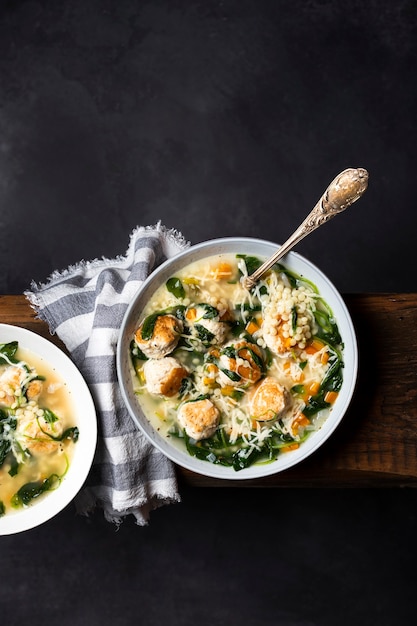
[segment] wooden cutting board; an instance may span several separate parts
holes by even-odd
[[[204,477],[178,467],[178,476],[180,484],[198,487],[372,487],[417,486],[417,293],[376,293],[372,294],[345,295],[344,300],[350,312],[357,334],[359,350],[359,377],[353,400],[343,420],[333,435],[320,449],[296,467],[266,478],[250,480],[229,481]],[[24,327],[49,339],[65,350],[59,339],[51,335],[47,325],[36,317],[35,313],[23,295],[2,295],[0,299],[0,322]]]

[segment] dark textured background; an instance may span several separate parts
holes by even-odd
[[[244,0],[74,0],[0,1],[0,293],[21,293],[33,279],[43,282],[52,271],[84,259],[125,253],[132,227],[158,222],[178,229],[193,243],[219,236],[254,236],[282,242],[306,215],[332,178],[345,167],[366,167],[370,173],[369,190],[361,201],[301,243],[297,249],[327,273],[342,293],[369,291],[416,291],[415,263],[416,209],[416,96],[417,8],[416,1]],[[333,626],[337,624],[380,625],[409,624],[415,613],[417,498],[413,490],[183,490],[183,502],[154,512],[149,526],[141,529],[128,520],[117,533],[99,514],[90,519],[77,517],[72,506],[44,526],[18,536],[0,538],[0,600],[2,624],[127,624]]]

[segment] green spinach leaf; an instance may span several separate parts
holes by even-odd
[[[181,299],[185,298],[185,290],[183,285],[179,278],[175,277],[171,277],[166,283],[166,287],[169,292],[173,294],[176,298]]]

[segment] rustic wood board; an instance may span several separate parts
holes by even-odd
[[[353,400],[341,424],[329,440],[315,453],[296,467],[264,479],[231,481],[209,478],[178,468],[179,482],[184,485],[199,487],[370,487],[417,486],[417,293],[377,293],[373,294],[344,295],[344,299],[352,317],[357,334],[359,351],[359,377]],[[63,345],[57,337],[50,334],[48,326],[38,318],[23,295],[2,295],[0,299],[0,322],[24,327],[49,339],[65,350]]]

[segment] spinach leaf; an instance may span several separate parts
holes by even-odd
[[[18,362],[14,358],[16,353],[18,349],[18,341],[14,341],[4,344],[0,344],[0,359],[0,364],[11,362],[13,363]],[[3,358],[1,355],[5,355]]]
[[[132,340],[130,346],[130,350],[132,359],[144,360],[148,360],[148,358],[140,349],[134,340]]]
[[[291,325],[293,333],[295,333],[297,328],[298,315],[296,306],[293,306],[291,310]]]
[[[247,446],[242,447],[243,441],[239,440],[234,444],[230,444],[227,440],[223,429],[218,429],[214,435],[207,439],[197,442],[192,439],[184,432],[184,437],[187,450],[189,454],[199,459],[228,467],[232,467],[235,471],[239,471],[262,459],[271,460],[277,456],[277,451],[272,449],[269,445],[265,444],[257,448],[254,447],[251,449]]]
[[[78,441],[79,435],[79,431],[78,427],[70,427],[63,431],[61,435],[55,436],[44,430],[40,427],[39,419],[37,419],[38,425],[43,434],[47,435],[51,439],[59,442],[63,441],[67,439],[72,439],[74,443]],[[44,411],[49,411],[48,409],[44,409]],[[52,411],[49,412],[52,413]],[[48,422],[51,423],[53,422]]]
[[[42,481],[36,481],[24,484],[13,496],[11,500],[12,506],[16,508],[22,506],[28,505],[31,501],[46,492],[54,489],[59,486],[61,479],[57,474],[53,474]]]
[[[165,313],[170,314],[174,316],[178,319],[182,321],[186,320],[185,319],[185,313],[186,307],[183,305],[175,305],[177,306],[170,307],[166,309]]]
[[[191,378],[189,377],[184,377],[181,382],[179,390],[179,399],[183,399],[185,395],[189,393],[193,388],[193,382]]]
[[[238,254],[237,253],[236,258],[240,258],[244,260],[246,267],[248,275],[250,275],[257,269],[262,265],[262,261],[258,258],[254,256],[246,255],[242,254]]]
[[[304,385],[300,384],[298,384],[291,387],[290,391],[295,394],[303,394],[305,393],[305,389]]]
[[[10,442],[4,439],[0,439],[0,467],[2,466],[11,448],[11,446]]]
[[[156,312],[146,317],[142,325],[141,334],[143,340],[147,340],[151,339],[153,334],[155,325],[158,318],[161,314],[160,312]]]
[[[176,298],[181,299],[185,298],[185,290],[183,285],[179,278],[175,277],[171,277],[166,283],[166,287],[169,292],[173,294]]]
[[[197,333],[199,339],[204,343],[210,343],[215,337],[215,335],[202,325],[200,324],[195,324],[194,327]]]
[[[336,353],[332,354],[329,359],[329,367],[323,380],[321,384],[321,388],[326,391],[334,391],[339,392],[342,385],[343,379],[343,369],[344,365],[342,360],[338,357]]]
[[[226,368],[219,368],[229,379],[235,382],[239,382],[241,380],[241,376],[237,373],[230,370]]]
[[[262,305],[260,304],[252,304],[248,302],[246,302],[242,304],[236,304],[235,309],[235,310],[239,315],[242,309],[245,311],[250,312],[258,312],[262,310]]]
[[[309,419],[321,410],[329,408],[330,404],[325,401],[324,398],[326,391],[321,389],[316,395],[311,397],[308,402],[306,406],[303,410],[303,414]]]
[[[5,516],[5,506],[3,502],[1,500],[0,502],[0,516],[1,518],[4,514]]]
[[[260,370],[264,373],[265,373],[265,366],[262,359],[255,351],[255,350],[248,346],[246,346],[238,350],[238,355],[240,358],[242,350],[243,351],[248,351],[253,361]],[[244,358],[245,360],[249,360],[242,356],[241,358]]]
[[[219,316],[219,314],[218,310],[214,307],[208,304],[204,304],[200,306],[203,306],[205,310],[204,316],[203,314],[202,319],[213,319]]]
[[[15,417],[9,415],[4,411],[0,409],[0,467],[2,466],[7,456],[11,449],[11,442],[9,437],[4,437],[5,427],[6,425],[8,431],[16,429],[17,421]]]
[[[239,319],[234,321],[231,324],[231,330],[233,337],[238,337],[243,333],[245,332],[246,324],[243,320]]]
[[[18,474],[19,468],[20,466],[16,458],[13,456],[12,458],[10,470],[9,469],[8,474],[12,477]]]
[[[317,336],[320,338],[333,345],[338,345],[342,341],[337,324],[335,320],[330,311],[326,311],[322,309],[316,309],[314,315],[318,328]]]
[[[303,411],[304,415],[309,418],[321,410],[329,408],[331,404],[325,401],[325,396],[328,391],[340,391],[343,380],[343,370],[344,364],[337,352],[332,349],[329,359],[329,366],[325,376],[322,382],[318,393],[310,398],[306,406]]]
[[[48,424],[52,424],[59,420],[58,416],[51,410],[47,408],[43,408],[43,416],[45,420]]]
[[[79,431],[78,427],[69,427],[59,436],[53,436],[49,435],[53,440],[58,441],[63,441],[67,439],[72,439],[74,443],[78,441],[79,435]]]

